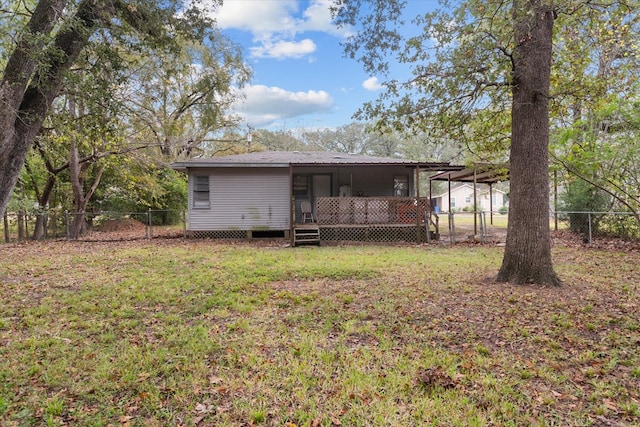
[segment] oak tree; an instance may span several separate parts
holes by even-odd
[[[359,30],[344,44],[347,55],[362,62],[366,71],[373,75],[384,75],[386,91],[380,98],[362,107],[356,118],[377,120],[380,127],[390,127],[398,130],[413,129],[460,141],[470,147],[483,147],[498,154],[508,152],[510,167],[510,202],[508,235],[502,264],[496,280],[515,283],[561,284],[552,265],[549,219],[549,174],[550,102],[553,98],[551,77],[554,58],[554,29],[559,16],[581,13],[584,18],[582,25],[589,24],[590,13],[601,13],[611,7],[618,6],[618,2],[596,3],[585,1],[513,0],[509,2],[470,0],[454,3],[442,0],[440,9],[431,12],[421,11],[409,26],[405,20],[406,1],[333,0],[333,9],[338,25],[354,26]],[[397,63],[390,62],[390,55],[394,55]],[[627,11],[635,10],[626,2]]]
[[[0,77],[0,214],[4,212],[29,149],[38,135],[55,99],[60,95],[68,72],[96,33],[120,41],[143,54],[151,47],[165,46],[169,50],[178,36],[193,39],[202,38],[205,29],[213,24],[197,8],[184,6],[180,0],[169,0],[161,2],[152,2],[144,0],[38,0],[32,10],[26,7],[27,2],[14,2],[12,11],[3,9],[0,13],[11,18],[3,21],[3,25],[11,25],[11,29],[3,28],[3,32],[11,36],[3,40],[2,51],[7,54]],[[100,60],[94,65],[100,67]]]

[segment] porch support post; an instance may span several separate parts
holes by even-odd
[[[477,198],[477,171],[475,167],[474,166],[473,184],[473,188],[474,216],[474,236],[478,235],[477,234],[477,217],[478,213]]]
[[[557,231],[558,229],[558,212],[557,214],[558,206],[558,183],[557,170],[554,170],[554,223],[554,230]]]
[[[421,230],[421,220],[420,216],[421,212],[420,197],[420,169],[418,164],[416,167],[416,178],[415,182],[416,188],[416,239],[418,244],[423,242]]]
[[[451,197],[451,172],[449,172],[448,177],[448,209],[449,213],[452,213],[451,202],[452,198]]]
[[[451,196],[451,172],[449,172],[448,175],[448,224],[450,239],[451,243],[455,243],[455,239],[454,232],[455,232],[453,223],[454,219],[451,204],[452,197]]]
[[[489,183],[489,189],[490,209],[490,224],[493,225],[493,184],[491,183]]]
[[[290,244],[293,248],[294,244],[294,235],[295,213],[295,200],[293,192],[293,167],[290,163],[289,168],[289,176],[290,198],[290,231],[289,235],[290,239]]]

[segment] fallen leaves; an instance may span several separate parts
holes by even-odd
[[[9,404],[1,415],[18,421],[20,407],[28,401],[30,414],[45,422],[47,398],[60,389],[61,412],[53,422],[62,425],[73,415],[75,424],[160,425],[170,419],[173,425],[240,425],[333,426],[366,424],[370,415],[398,426],[408,419],[429,424],[439,393],[447,394],[442,411],[493,420],[495,424],[532,425],[546,419],[557,425],[585,424],[619,426],[639,425],[639,285],[637,273],[640,257],[636,252],[603,252],[580,246],[554,248],[554,260],[565,282],[561,288],[516,287],[482,279],[491,274],[491,260],[476,265],[469,262],[477,256],[497,260],[496,248],[366,248],[366,254],[349,248],[314,248],[288,265],[286,250],[263,242],[224,244],[208,241],[158,240],[116,243],[51,242],[18,247],[19,260],[5,261],[14,249],[0,246],[1,281],[0,352],[0,387]],[[343,279],[343,272],[367,262],[369,255],[383,259],[384,268],[371,276]],[[248,285],[244,276],[255,271],[232,269],[248,262],[263,273]],[[331,275],[323,272],[328,258],[332,263]],[[397,265],[396,254],[412,261]],[[445,258],[457,258],[455,265]]]
[[[446,373],[443,367],[439,366],[424,368],[420,368],[417,373],[417,380],[420,385],[428,389],[433,389],[439,387],[445,389],[454,388],[457,384],[451,376]]]

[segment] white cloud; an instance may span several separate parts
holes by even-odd
[[[285,41],[280,41],[276,42],[266,41],[260,46],[254,47],[250,49],[252,57],[262,58],[267,57],[279,59],[290,58],[298,58],[303,57],[315,51],[317,47],[313,41],[309,39],[305,39],[299,42]]]
[[[296,22],[292,15],[298,11],[298,0],[292,0],[266,1],[264,0],[256,1],[238,0],[225,0],[222,7],[215,11],[214,15],[219,26],[224,29],[231,28],[239,29],[249,31],[257,36],[267,33],[276,32],[290,31],[295,28]]]
[[[243,92],[245,97],[244,102],[238,103],[234,109],[236,113],[243,117],[247,123],[253,126],[262,126],[267,125],[277,120],[289,119],[315,113],[329,112],[333,105],[333,99],[327,92],[310,90],[305,92],[292,92],[276,87],[270,87],[262,85],[254,85],[245,88]]]
[[[345,37],[352,34],[350,29],[340,28],[333,24],[330,9],[331,4],[333,0],[312,0],[307,8],[303,13],[304,18],[299,24],[299,31],[321,31],[341,37]]]
[[[372,77],[362,82],[362,87],[370,91],[376,91],[381,89],[385,86],[381,85],[376,77]]]
[[[351,33],[349,29],[339,29],[333,25],[329,8],[332,0],[311,0],[307,8],[300,12],[299,6],[300,0],[260,0],[256,1],[238,0],[225,0],[222,7],[217,9],[211,6],[212,15],[222,29],[237,29],[251,32],[256,46],[250,49],[252,56],[261,58],[272,57],[280,59],[288,57],[299,58],[307,55],[315,51],[317,45],[308,38],[298,42],[296,37],[302,33],[312,31],[328,33],[340,37],[345,37]]]

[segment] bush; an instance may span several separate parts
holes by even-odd
[[[178,224],[181,220],[182,212],[188,203],[186,176],[167,168],[147,168],[118,181],[105,185],[106,189],[99,194],[101,211],[120,212],[137,212],[144,213],[151,209],[158,212],[154,212],[152,218],[153,225],[163,225]]]
[[[634,215],[628,214],[618,214],[614,215],[608,215],[603,218],[599,224],[599,231],[602,236],[613,237],[628,240],[634,240],[640,238],[640,227]]]
[[[561,210],[568,212],[569,226],[570,230],[578,234],[588,234],[589,230],[589,224],[591,221],[591,229],[592,233],[598,233],[600,221],[602,217],[598,215],[590,215],[586,212],[602,212],[608,209],[609,199],[608,195],[601,190],[581,179],[577,179],[569,183],[566,190],[561,197]]]

